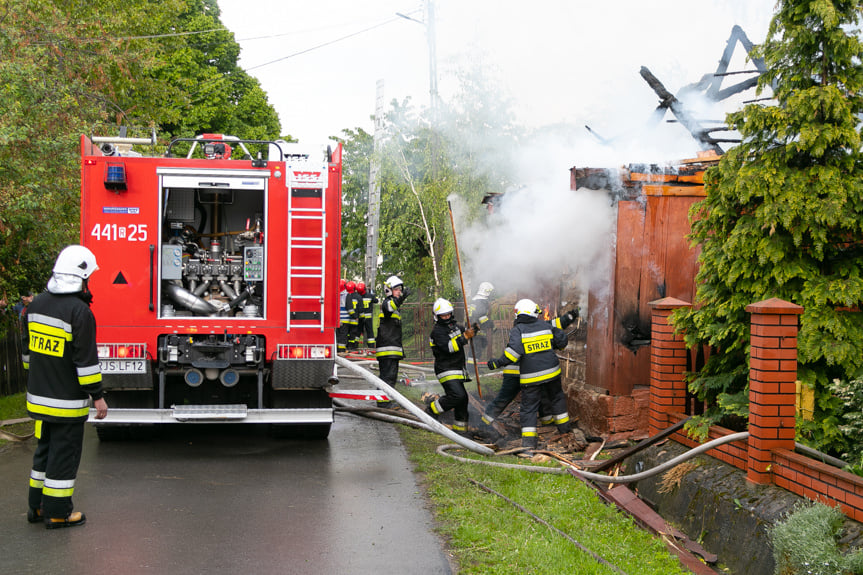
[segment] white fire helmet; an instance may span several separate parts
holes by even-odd
[[[73,275],[86,280],[98,267],[95,255],[86,247],[79,245],[70,245],[63,249],[58,256],[52,271],[55,273]]]
[[[514,314],[516,317],[520,315],[527,315],[536,318],[539,316],[541,310],[535,302],[529,299],[520,299],[515,305],[514,310]]]
[[[384,289],[385,295],[392,295],[394,289],[399,286],[404,286],[402,281],[398,276],[393,275],[386,280],[384,284]]]
[[[489,282],[482,282],[479,286],[477,292],[477,297],[490,298],[494,292],[494,286]]]
[[[438,298],[433,305],[433,312],[436,319],[443,314],[452,313],[454,308],[451,302],[443,298]]]

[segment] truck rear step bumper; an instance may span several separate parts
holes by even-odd
[[[334,412],[332,408],[250,409],[243,405],[206,405],[192,406],[184,405],[166,409],[125,409],[119,408],[109,409],[106,419],[95,420],[95,410],[91,408],[88,422],[99,424],[156,424],[179,423],[278,423],[301,424],[332,424]]]

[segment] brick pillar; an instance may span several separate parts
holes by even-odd
[[[747,479],[753,483],[766,484],[772,481],[770,466],[772,462],[771,450],[776,449],[794,450],[795,428],[795,400],[797,372],[797,349],[798,317],[803,311],[803,307],[779,299],[773,298],[748,305],[745,310],[751,314],[750,325],[749,419],[748,460]]]
[[[674,328],[669,323],[669,318],[674,310],[683,307],[692,307],[689,303],[669,297],[649,302],[651,309],[650,383],[649,410],[649,434],[653,436],[667,427],[669,423],[666,413],[674,412],[685,413],[686,389],[684,374],[687,364],[687,351],[682,335],[674,333]]]

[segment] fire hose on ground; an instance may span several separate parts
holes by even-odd
[[[382,412],[373,408],[352,408],[341,402],[335,403],[341,410],[366,415],[373,418],[394,423],[400,423],[437,433],[443,436],[456,441],[458,445],[450,444],[438,446],[436,453],[463,462],[549,474],[565,474],[571,470],[580,476],[591,481],[606,483],[631,483],[662,473],[694,457],[721,445],[747,439],[749,432],[741,432],[715,439],[694,448],[651,469],[635,474],[615,477],[588,472],[568,465],[564,468],[559,468],[514,464],[462,457],[449,453],[449,450],[461,447],[482,455],[496,455],[492,449],[457,434],[429,416],[408,399],[363,367],[341,357],[336,357],[337,364],[351,371],[384,392],[412,414],[416,419]]]
[[[336,356],[335,360],[336,364],[355,373],[382,391],[413,415],[433,431],[456,442],[461,446],[474,452],[484,455],[494,455],[494,450],[459,435],[438,422],[416,406],[412,401],[398,393],[395,389],[382,380],[365,369],[344,358]]]

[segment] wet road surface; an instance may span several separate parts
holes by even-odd
[[[432,518],[420,494],[404,450],[393,425],[338,413],[327,441],[276,440],[268,436],[263,426],[229,425],[174,425],[154,441],[98,442],[94,428],[88,424],[74,498],[75,508],[87,514],[85,526],[50,531],[26,521],[27,484],[35,440],[7,446],[0,455],[0,574],[56,573],[121,574],[279,574],[452,573],[440,540],[432,531]]]

